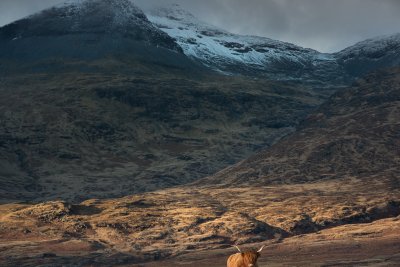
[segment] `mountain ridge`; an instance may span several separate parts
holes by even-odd
[[[400,62],[400,41],[399,34],[395,34],[372,38],[360,42],[335,53],[322,53],[313,49],[305,48],[289,43],[271,39],[266,37],[252,36],[233,34],[225,30],[201,21],[189,12],[183,9],[178,4],[171,7],[162,7],[146,12],[149,19],[162,30],[175,38],[188,56],[199,60],[204,64],[215,70],[227,73],[260,76],[265,75],[269,78],[280,80],[294,80],[298,82],[307,82],[317,86],[324,87],[323,80],[331,84],[335,83],[342,86],[348,84],[353,80],[380,68],[398,66]]]
[[[336,53],[335,56],[348,72],[353,75],[359,76],[374,70],[382,68],[400,66],[400,33],[397,34],[385,35],[367,39],[368,40],[361,41]]]
[[[147,12],[148,19],[162,30],[175,38],[186,54],[190,57],[198,59],[204,64],[215,70],[228,73],[241,73],[245,75],[265,75],[273,79],[290,80],[308,79],[314,81],[323,77],[333,79],[333,76],[329,76],[329,72],[338,70],[335,59],[332,55],[305,48],[288,43],[264,37],[252,36],[244,36],[230,33],[227,31],[203,22],[190,13],[183,9],[178,4],[171,7],[160,8]],[[322,66],[324,70],[317,70]],[[314,71],[318,75],[313,75]]]
[[[365,40],[336,53],[321,53],[315,50],[276,40],[265,37],[237,35],[203,22],[178,5],[150,10],[145,13],[129,0],[87,0],[83,1],[70,1],[42,11],[2,27],[0,31],[0,57],[4,59],[16,57],[27,59],[38,60],[44,57],[71,56],[78,58],[96,58],[115,53],[119,49],[121,54],[126,54],[143,59],[148,58],[156,62],[189,69],[195,62],[212,70],[221,72],[229,75],[264,76],[268,79],[299,82],[322,88],[329,88],[334,84],[338,88],[367,73],[386,66],[391,67],[399,65],[400,59],[398,51],[400,46],[400,39],[398,34]],[[52,40],[43,41],[37,40],[38,35],[44,37],[51,34],[60,39],[57,44]],[[110,34],[116,39],[111,43],[97,34]],[[157,49],[162,48],[187,56],[191,60]],[[87,36],[81,36],[77,39],[66,37],[66,34],[80,35],[86,32]],[[28,53],[28,42],[34,46],[37,53]],[[81,44],[71,47],[63,47],[62,44],[73,42]],[[24,42],[20,39],[32,37]],[[52,22],[51,17],[59,19]]]

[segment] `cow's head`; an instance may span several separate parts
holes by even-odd
[[[257,267],[257,261],[259,257],[262,250],[264,249],[265,245],[264,245],[258,250],[251,250],[243,251],[237,246],[235,246],[237,249],[241,254],[243,258],[243,263],[244,263],[246,267]]]

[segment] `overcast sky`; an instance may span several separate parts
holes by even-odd
[[[334,52],[342,49],[359,41],[372,37],[400,32],[400,0],[135,0],[138,5],[146,9],[162,4],[177,3],[201,19],[205,21],[235,33],[264,36],[271,38],[289,42],[305,47],[313,48],[323,52]],[[0,0],[0,26],[1,26],[57,3],[64,2],[63,0]]]

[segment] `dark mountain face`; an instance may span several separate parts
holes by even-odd
[[[0,58],[4,60],[20,60],[26,63],[30,61],[41,61],[51,59],[67,58],[81,60],[95,59],[107,56],[118,56],[122,58],[138,58],[142,60],[157,62],[173,66],[186,67],[192,64],[182,53],[182,49],[173,39],[149,22],[144,13],[128,0],[88,0],[79,2],[66,4],[48,9],[36,14],[5,26],[0,29]]]
[[[243,184],[257,185],[306,183],[330,179],[352,178],[361,180],[366,182],[377,179],[383,183],[387,183],[389,187],[398,188],[400,184],[398,174],[400,170],[400,127],[399,123],[400,119],[400,70],[396,69],[388,72],[378,72],[368,76],[350,88],[341,90],[334,95],[304,122],[296,133],[285,138],[272,147],[232,167],[220,172],[215,176],[200,181],[199,183],[213,183],[230,184],[236,186]]]
[[[47,36],[56,36],[70,34],[100,34],[109,33],[120,34],[138,40],[150,40],[157,35],[163,36],[165,40],[170,38],[162,34],[157,31],[147,19],[145,15],[128,0],[90,0],[88,1],[65,4],[61,6],[51,8],[29,17],[5,26],[2,30],[2,38],[13,40],[21,38]],[[178,48],[172,44],[165,46],[173,50]],[[152,40],[162,44],[162,39]]]
[[[353,76],[359,77],[369,72],[384,68],[400,66],[400,34],[396,34],[394,35],[374,38],[363,41],[341,51],[335,55],[340,65],[342,65],[346,71],[348,73]]]

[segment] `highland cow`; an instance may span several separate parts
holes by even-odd
[[[261,252],[265,246],[264,244],[258,251],[252,250],[242,252],[238,246],[234,246],[238,249],[239,253],[234,254],[229,257],[227,261],[227,267],[258,267],[257,262]]]

